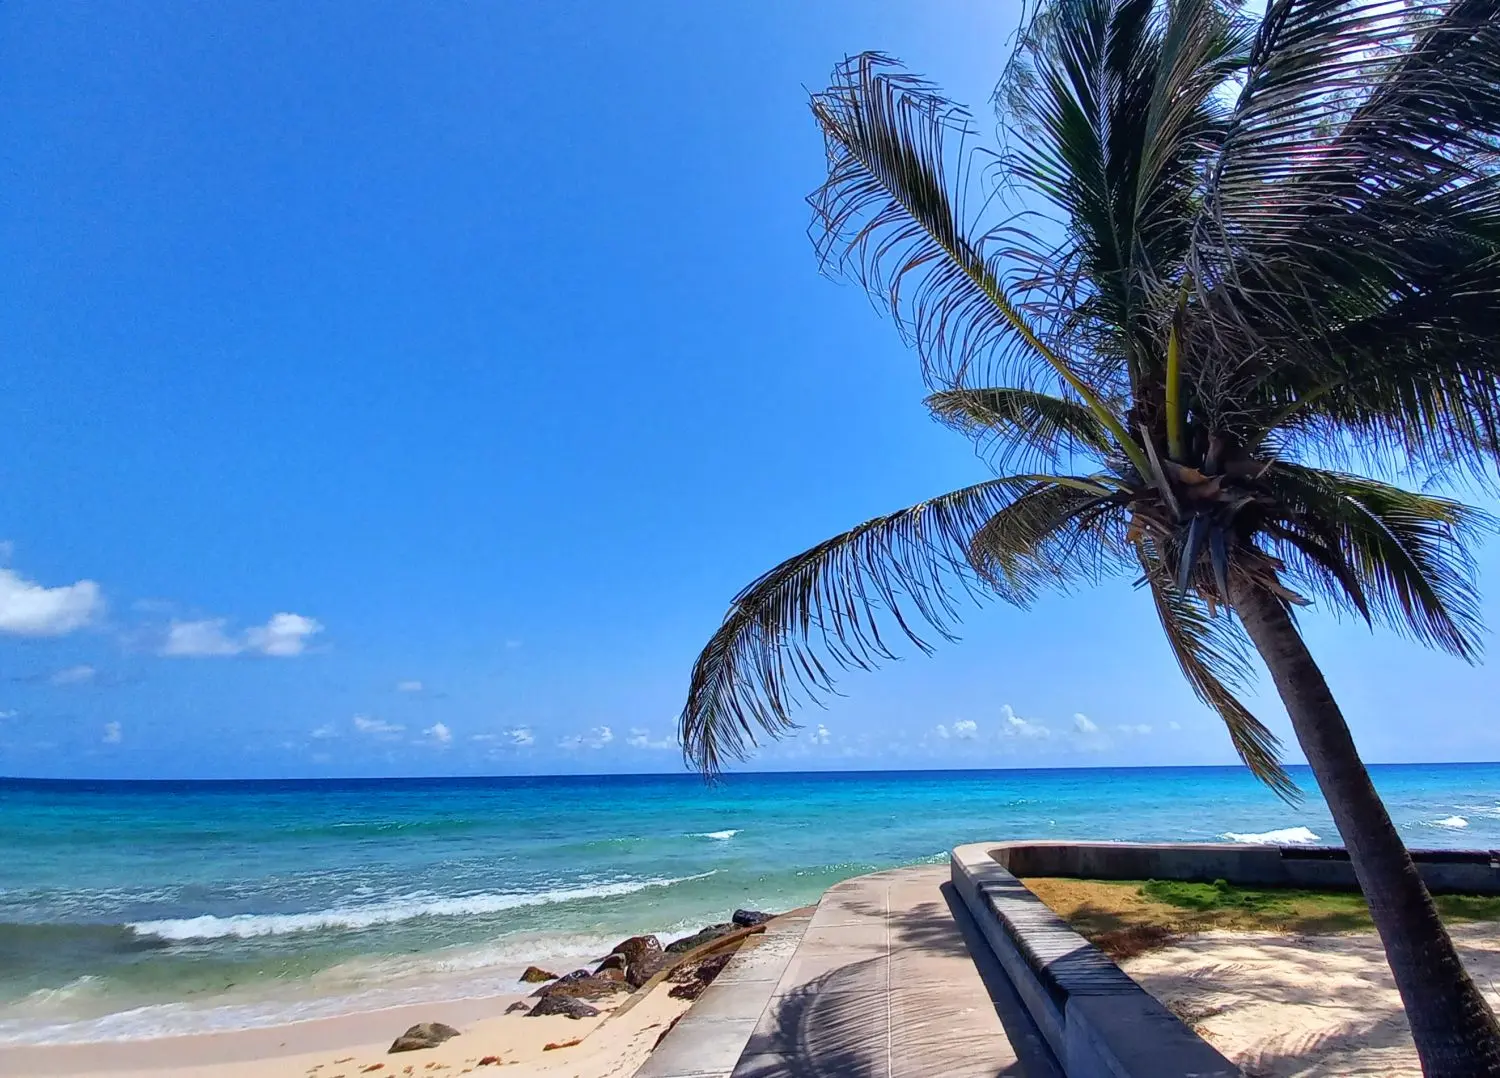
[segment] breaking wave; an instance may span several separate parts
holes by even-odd
[[[1267,831],[1263,833],[1247,833],[1225,832],[1219,836],[1227,841],[1248,844],[1297,845],[1311,845],[1321,841],[1320,836],[1304,826]]]
[[[523,893],[482,893],[459,897],[442,897],[422,892],[380,903],[290,914],[245,914],[142,921],[127,925],[138,935],[173,941],[200,940],[234,937],[246,938],[328,930],[359,930],[425,917],[453,917],[489,914],[517,908],[546,905],[631,894],[652,888],[663,888],[713,875],[713,871],[692,876],[616,882],[568,889]]]

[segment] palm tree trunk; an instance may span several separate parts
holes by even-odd
[[[1281,600],[1241,578],[1231,581],[1231,595],[1238,615],[1271,674],[1295,732],[1350,855],[1352,866],[1368,904],[1408,1017],[1424,1074],[1430,1078],[1471,1078],[1500,1075],[1500,1025],[1463,966],[1429,894],[1366,771],[1335,699]]]

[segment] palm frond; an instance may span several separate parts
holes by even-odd
[[[1109,475],[1085,477],[1038,477],[1038,483],[999,510],[975,533],[967,553],[970,566],[995,591],[1014,605],[1027,605],[1043,587],[1066,591],[1075,580],[1095,582],[1129,564],[1130,551],[1120,510],[1127,498]]]
[[[1133,461],[1142,453],[1104,397],[1046,340],[1050,329],[1032,323],[1022,298],[1013,297],[1003,281],[1007,255],[1003,228],[983,228],[984,206],[971,207],[967,201],[976,194],[966,139],[971,130],[968,113],[937,93],[931,84],[902,71],[888,57],[866,52],[837,67],[833,85],[812,97],[812,110],[823,131],[829,164],[828,180],[809,198],[815,212],[814,240],[825,268],[854,275],[873,296],[883,300],[916,348],[929,381],[951,389],[973,374],[996,384],[1065,383],[1097,417]]]
[[[1113,452],[1109,433],[1090,410],[1075,401],[1026,389],[998,388],[944,390],[929,396],[925,403],[935,418],[952,428],[975,439],[994,467],[1003,473],[1017,469],[1057,468],[1079,454],[1098,461]]]
[[[695,663],[679,728],[685,756],[696,767],[712,775],[727,759],[742,758],[755,744],[757,729],[775,738],[794,728],[791,711],[798,701],[832,691],[831,667],[870,669],[897,656],[887,637],[901,637],[924,653],[934,647],[918,626],[951,640],[962,596],[978,597],[966,556],[974,536],[994,515],[1037,484],[1035,476],[996,478],[865,522],[781,563],[742,590]]]
[[[1472,662],[1478,657],[1481,620],[1474,584],[1474,567],[1465,543],[1490,523],[1483,513],[1455,501],[1409,491],[1366,478],[1280,462],[1264,478],[1289,516],[1270,533],[1282,547],[1296,552],[1288,561],[1305,582],[1328,599]],[[1350,588],[1350,578],[1357,582],[1357,591]]]
[[[1273,733],[1240,702],[1236,694],[1254,679],[1248,658],[1248,643],[1236,623],[1227,617],[1215,617],[1199,598],[1176,588],[1164,563],[1148,541],[1137,540],[1137,554],[1172,653],[1197,696],[1222,717],[1234,748],[1248,769],[1282,798],[1295,804],[1301,794],[1280,761],[1280,742]]]
[[[1187,263],[1196,288],[1189,347],[1216,399],[1229,415],[1212,418],[1232,425],[1245,403],[1261,396],[1272,409],[1317,385],[1340,384],[1321,404],[1383,453],[1414,449],[1424,463],[1459,463],[1475,474],[1493,454],[1500,415],[1500,331],[1492,311],[1500,241],[1500,0],[1274,0],[1261,23],[1241,92],[1214,156]]]
[[[1118,358],[1130,365],[1132,386],[1157,359],[1149,340],[1162,295],[1170,292],[1190,236],[1194,200],[1201,178],[1202,143],[1215,141],[1228,107],[1215,92],[1243,61],[1248,41],[1247,22],[1231,19],[1215,0],[1182,0],[1166,6],[1147,0],[1056,0],[1041,7],[1020,40],[996,96],[1006,105],[1011,137],[1002,167],[1010,179],[1061,208],[1089,290],[1089,313],[1124,333],[1127,341]]]

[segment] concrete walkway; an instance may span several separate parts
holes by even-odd
[[[636,1078],[964,1078],[1060,1078],[1060,1071],[949,881],[947,865],[894,870],[846,881],[828,890],[810,919],[781,919],[755,947],[742,950],[660,1046]]]

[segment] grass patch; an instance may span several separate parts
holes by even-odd
[[[1180,936],[1210,930],[1314,934],[1374,931],[1366,903],[1360,894],[1349,892],[1236,887],[1221,880],[1211,883],[1151,880],[1143,881],[1106,881],[1028,877],[1025,884],[1079,932],[1114,958],[1124,958],[1163,946]],[[1434,897],[1439,911],[1445,922],[1500,921],[1500,897],[1447,895]]]

